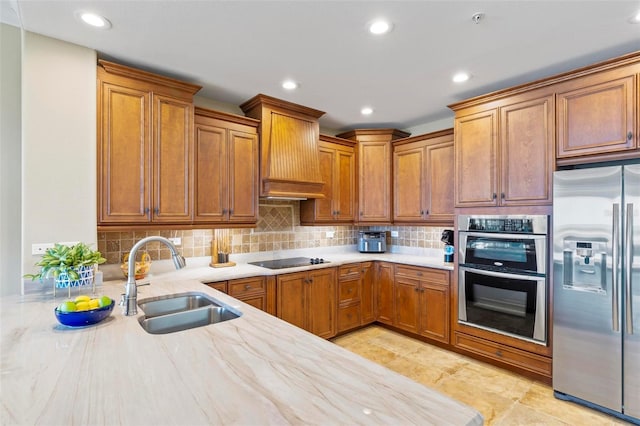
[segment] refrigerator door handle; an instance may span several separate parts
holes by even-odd
[[[627,334],[634,334],[633,328],[632,295],[632,283],[633,237],[633,203],[629,203],[626,210],[625,245],[627,251],[626,254],[626,268],[625,293],[626,327]]]
[[[613,224],[612,247],[612,328],[614,332],[619,332],[620,328],[618,292],[619,290],[618,283],[619,271],[618,273],[619,257],[619,229],[620,205],[617,203],[613,203]]]

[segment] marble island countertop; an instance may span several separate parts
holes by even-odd
[[[247,425],[270,424],[433,424],[482,425],[482,417],[477,411],[435,391],[202,284],[200,280],[159,276],[139,289],[138,299],[188,291],[200,291],[241,311],[242,317],[225,322],[170,334],[150,335],[143,330],[136,317],[125,317],[117,305],[110,317],[96,325],[83,328],[67,328],[57,323],[52,309],[67,295],[53,296],[51,291],[0,298],[1,350],[2,361],[0,381],[2,396],[0,424],[123,424],[136,425],[187,424],[228,424]],[[121,281],[109,281],[98,287],[97,292],[118,300],[123,288]]]

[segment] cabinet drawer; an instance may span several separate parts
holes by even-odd
[[[348,277],[357,276],[361,273],[362,267],[362,265],[358,263],[359,264],[354,264],[344,265],[339,268],[339,278],[343,278]]]
[[[266,283],[264,277],[243,279],[229,281],[228,286],[229,295],[236,297],[240,297],[244,295],[253,294],[262,294],[266,293]]]
[[[352,280],[339,282],[339,303],[340,303],[356,299],[356,300],[360,300],[359,288],[360,281],[356,279]]]
[[[473,353],[491,358],[512,365],[521,369],[537,373],[547,377],[551,377],[552,366],[552,362],[551,358],[544,357],[486,340],[477,338],[457,332],[455,334],[455,346]]]
[[[350,305],[351,306],[342,307],[338,309],[338,332],[340,332],[354,328],[360,326],[361,308],[360,304]]]
[[[449,285],[449,275],[448,271],[435,269],[425,268],[417,268],[413,267],[401,266],[397,265],[395,269],[396,275],[400,275],[406,277],[423,281],[424,280],[445,285]]]
[[[222,281],[218,282],[206,283],[206,285],[210,287],[225,293],[227,293],[227,281]]]

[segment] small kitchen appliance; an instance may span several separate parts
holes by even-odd
[[[455,252],[454,243],[454,231],[446,229],[447,230],[443,230],[441,237],[441,241],[445,243],[444,254],[444,262],[449,263],[454,262],[454,250]]]
[[[359,252],[364,253],[384,253],[386,250],[386,232],[360,231],[359,234],[358,244],[358,248]]]

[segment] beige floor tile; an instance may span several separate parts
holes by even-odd
[[[499,426],[524,425],[578,425],[582,426],[619,425],[628,424],[618,419],[576,404],[556,399],[551,387],[511,372],[400,334],[378,326],[371,326],[342,336],[332,340],[337,344],[351,351],[441,392],[480,411],[485,419],[485,424]]]

